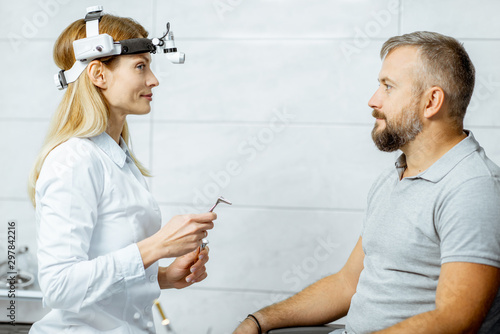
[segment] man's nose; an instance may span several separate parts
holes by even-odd
[[[372,109],[381,109],[382,105],[382,101],[380,97],[380,86],[375,92],[368,102],[369,107]]]

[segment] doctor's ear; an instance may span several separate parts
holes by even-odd
[[[101,61],[97,60],[93,60],[88,64],[87,69],[86,71],[88,76],[94,85],[102,89],[106,89],[107,87],[107,79],[106,81],[107,73],[107,69],[103,63]]]

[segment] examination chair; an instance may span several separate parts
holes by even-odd
[[[293,327],[276,329],[268,330],[267,334],[321,334],[326,334],[331,332],[337,329],[343,329],[345,325],[331,324],[326,325],[318,326],[297,327]]]

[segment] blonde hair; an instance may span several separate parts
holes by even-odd
[[[100,89],[93,84],[86,73],[82,73],[76,81],[69,84],[67,89],[51,121],[47,135],[29,176],[28,187],[28,193],[34,207],[36,206],[35,197],[36,184],[40,171],[47,156],[56,147],[73,137],[87,138],[99,135],[107,129],[110,110]],[[74,40],[86,37],[85,21],[81,19],[69,25],[58,38],[54,46],[53,55],[56,65],[63,70],[68,70],[73,66],[75,59],[72,44]],[[146,38],[148,33],[141,25],[129,18],[123,18],[107,14],[102,16],[99,26],[100,33],[107,33],[116,41],[133,38]],[[134,162],[144,176],[151,176],[148,170],[138,161],[130,150]],[[127,122],[125,122],[121,135],[128,146],[130,138]],[[98,59],[108,66],[114,65],[117,55]]]

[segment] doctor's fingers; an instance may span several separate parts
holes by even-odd
[[[188,227],[191,229],[191,232],[195,232],[199,229],[209,229],[213,228],[213,223],[212,218],[216,218],[216,214],[209,213],[207,214],[196,214],[178,215],[173,217],[165,226],[166,228],[181,229]]]
[[[204,257],[208,257],[208,254],[210,250],[208,246],[205,247],[205,248],[200,251],[199,251],[198,255],[198,259],[200,259],[200,260],[204,258]]]
[[[212,223],[212,221],[217,219],[217,214],[213,212],[206,212],[208,213],[196,214],[191,214],[185,215],[191,220],[200,223]]]
[[[208,254],[205,254],[202,258],[197,260],[190,268],[191,273],[192,272],[196,271],[200,268],[202,267],[208,262],[209,258]]]
[[[197,270],[186,277],[186,281],[195,283],[196,282],[200,282],[205,279],[208,275],[206,271],[206,267],[204,266]]]
[[[199,232],[202,236],[202,238],[205,238],[208,234],[207,230],[213,229],[214,227],[214,223],[212,222],[206,222],[204,223],[196,223],[192,224],[192,230],[191,230],[193,234],[198,234]]]
[[[207,233],[206,231],[213,228],[214,226],[213,222],[205,222],[201,223],[194,220],[186,216],[176,216],[163,226],[161,233],[165,235],[169,239],[175,239],[184,238],[188,237],[192,241],[200,240],[205,237]]]

